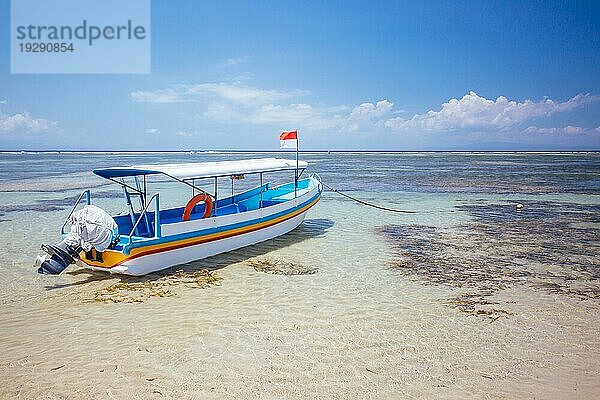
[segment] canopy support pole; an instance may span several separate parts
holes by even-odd
[[[146,203],[147,193],[147,182],[146,175],[143,175],[143,187],[144,203]]]
[[[294,194],[294,198],[298,197],[297,196],[298,180],[299,176],[298,172],[299,166],[299,139],[297,133],[297,129],[296,132],[296,136],[297,134],[296,143],[296,162],[295,179]]]
[[[141,194],[141,192],[137,189],[134,187],[127,184],[123,181],[123,177],[122,179],[121,177],[122,181],[118,181],[112,178],[105,178],[113,182],[117,183],[117,184],[129,189],[133,192],[135,192]]]
[[[215,177],[214,184],[214,195],[215,199],[214,204],[214,215],[216,218],[217,214],[217,210],[218,192],[218,179],[219,178]]]
[[[134,231],[136,235],[139,235],[138,231],[137,226],[138,225],[136,221],[135,213],[131,199],[130,195],[127,189],[128,185],[123,184],[123,189],[126,202],[127,207],[128,205],[130,217],[132,224],[134,227],[133,231]]]
[[[154,231],[154,236],[158,238],[162,237],[162,232],[161,227],[160,216],[159,195],[157,192],[155,199],[155,206],[154,223],[155,233]]]
[[[262,171],[259,175],[260,193],[259,209],[262,208],[263,198],[263,174]]]
[[[194,183],[191,183],[184,179],[179,179],[167,174],[163,174],[166,176],[176,181],[189,186],[197,190],[201,193],[206,193],[204,190],[196,186],[195,185],[195,179],[202,179],[203,178],[194,178],[194,179],[190,178],[189,179],[193,180]],[[211,177],[206,177],[209,178]]]

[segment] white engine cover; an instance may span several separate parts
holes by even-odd
[[[71,229],[69,234],[65,241],[75,244],[79,244],[86,252],[93,248],[100,252],[106,250],[118,233],[118,227],[112,216],[97,206],[91,205],[85,205],[82,209],[75,212],[70,216]]]

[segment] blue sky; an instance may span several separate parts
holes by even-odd
[[[600,7],[597,2],[411,2],[391,1],[253,2],[152,1],[152,72],[148,74],[10,74],[9,1],[0,0],[0,149],[169,149],[277,149],[280,130],[299,129],[302,149],[446,150],[451,149],[600,149]]]

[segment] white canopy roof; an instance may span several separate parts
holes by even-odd
[[[189,179],[193,179],[244,174],[290,170],[296,169],[296,161],[283,159],[271,158],[264,158],[260,159],[253,159],[230,161],[174,164],[141,165],[128,167],[114,167],[94,170],[93,173],[107,179],[112,178],[141,175],[164,174],[180,180]],[[299,169],[305,169],[309,164],[304,161],[299,161],[298,166]]]

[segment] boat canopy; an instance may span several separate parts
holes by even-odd
[[[128,167],[113,167],[93,170],[93,173],[107,179],[135,176],[146,175],[163,174],[179,180],[196,179],[227,176],[265,172],[269,172],[291,170],[295,170],[297,166],[295,160],[291,160],[272,158],[264,158],[260,159],[253,159],[230,161],[172,164],[141,165]],[[309,164],[304,161],[298,161],[298,169],[305,169]]]

